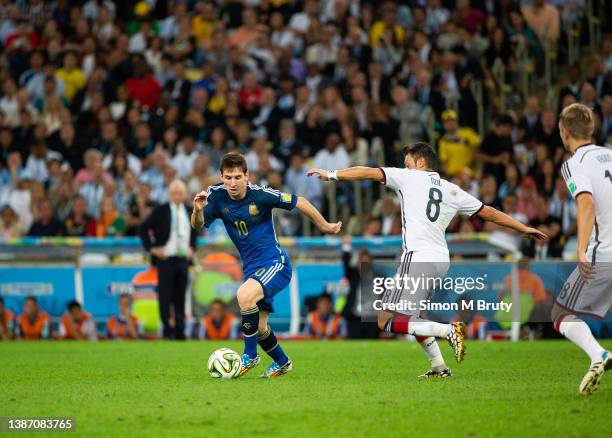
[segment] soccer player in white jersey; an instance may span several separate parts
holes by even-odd
[[[454,184],[442,178],[435,170],[438,166],[438,159],[433,149],[427,143],[417,143],[404,148],[404,163],[406,168],[381,168],[355,167],[339,170],[311,169],[307,175],[318,175],[321,180],[371,180],[378,181],[395,190],[401,203],[403,251],[397,275],[400,279],[406,276],[417,278],[424,273],[427,277],[441,279],[446,275],[450,261],[445,235],[446,227],[457,213],[469,216],[476,215],[483,219],[517,231],[530,238],[544,240],[548,237],[538,230],[525,226],[504,213],[484,204]],[[421,313],[418,309],[391,312],[383,310],[378,311],[378,323],[380,328],[393,333],[414,335],[424,348],[432,366],[431,370],[421,376],[425,378],[449,377],[451,373],[446,366],[435,338],[446,338],[454,351],[456,362],[463,361],[465,350],[465,324],[461,322],[446,325],[421,318]],[[430,285],[411,291],[404,289],[387,290],[383,296],[383,303],[397,303],[407,299],[413,302],[429,299],[434,290]]]
[[[591,140],[594,130],[594,121],[591,109],[581,104],[572,104],[562,111],[559,122],[560,134],[565,148],[573,154],[561,167],[561,171],[570,192],[576,200],[577,208],[577,250],[578,266],[570,275],[560,292],[553,307],[551,316],[557,331],[585,351],[591,360],[591,365],[579,386],[579,392],[587,395],[596,390],[605,371],[612,368],[612,353],[604,349],[595,339],[588,326],[578,315],[586,315],[604,318],[609,311],[612,304],[612,151],[593,144]]]

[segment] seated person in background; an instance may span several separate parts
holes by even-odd
[[[198,337],[200,339],[216,340],[233,339],[238,339],[240,332],[240,325],[238,320],[232,313],[228,311],[226,304],[222,301],[217,299],[211,302],[207,315],[201,318]]]
[[[322,293],[317,300],[316,309],[308,314],[304,332],[314,338],[321,339],[338,339],[346,337],[346,323],[343,317],[339,314],[333,312],[333,305],[331,296],[326,293]]]
[[[64,222],[66,233],[67,236],[94,237],[96,234],[96,220],[87,214],[87,208],[86,199],[81,195],[76,195],[73,201],[73,205],[71,213]]]
[[[18,336],[23,339],[29,340],[42,339],[46,339],[50,337],[51,331],[50,326],[51,320],[48,314],[41,310],[35,297],[34,296],[30,296],[25,299],[23,306],[24,311],[19,317],[17,322]]]
[[[482,340],[486,339],[487,321],[484,316],[469,309],[469,304],[473,301],[468,298],[461,298],[459,301],[459,307],[458,314],[453,318],[451,322],[464,322],[466,325],[466,337],[469,339],[478,339]]]
[[[119,315],[108,318],[107,323],[107,337],[110,339],[137,339],[143,337],[143,328],[138,318],[132,314],[132,297],[128,294],[120,294],[119,301]]]
[[[518,285],[520,294],[529,294],[533,299],[533,308],[529,317],[530,322],[525,325],[535,332],[535,337],[556,337],[557,335],[553,328],[552,324],[547,321],[546,317],[551,311],[553,304],[553,297],[550,293],[546,291],[542,278],[531,270],[531,265],[529,257],[522,257],[518,264]],[[507,275],[504,279],[504,286],[508,295],[512,295],[512,275]],[[500,295],[500,301],[504,296]]]
[[[15,317],[14,313],[4,307],[4,299],[0,296],[0,340],[9,340],[13,338],[14,334],[14,329]]]
[[[67,308],[67,312],[61,317],[59,325],[59,338],[64,339],[89,340],[97,340],[97,329],[95,320],[90,313],[83,311],[81,304],[74,300],[68,303]]]

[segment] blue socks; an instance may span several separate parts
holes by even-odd
[[[241,311],[242,323],[242,332],[244,336],[244,353],[253,358],[257,356],[258,331],[259,319],[259,309],[257,305],[253,307],[253,308]]]
[[[281,347],[275,335],[272,331],[270,327],[267,327],[266,333],[260,334],[258,342],[261,347],[278,365],[282,366],[286,364],[288,360],[288,358]]]

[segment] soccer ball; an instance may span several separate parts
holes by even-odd
[[[208,361],[208,370],[212,378],[217,378],[230,379],[238,377],[241,370],[242,364],[241,358],[239,354],[232,350],[227,348],[221,348],[212,353]]]

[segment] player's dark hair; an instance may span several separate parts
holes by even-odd
[[[119,296],[119,300],[126,298],[131,302],[132,302],[132,295],[128,293],[121,293]]]
[[[237,168],[241,169],[245,174],[248,170],[246,161],[243,155],[238,153],[233,152],[229,152],[223,156],[221,160],[220,168],[221,174],[225,170],[229,170]]]
[[[74,308],[78,308],[81,309],[81,306],[79,302],[75,300],[73,300],[68,303],[67,308],[70,311],[74,309]]]
[[[25,298],[24,303],[28,301],[34,301],[32,302],[37,303],[37,300],[35,296],[30,295]]]
[[[428,144],[423,142],[418,142],[416,143],[410,144],[404,147],[402,151],[404,156],[411,155],[415,160],[415,161],[421,158],[425,159],[428,168],[436,172],[439,168],[439,161],[436,153],[432,147]]]

